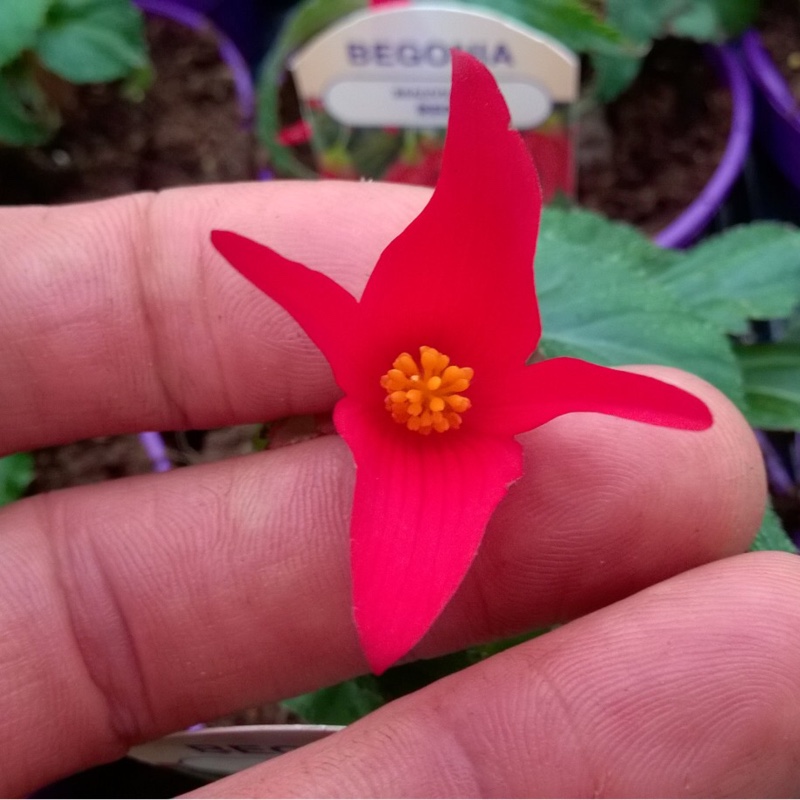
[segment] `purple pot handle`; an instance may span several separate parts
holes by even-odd
[[[213,11],[220,4],[221,0],[172,0],[179,2],[182,6],[187,7],[209,17]]]
[[[160,433],[156,432],[145,432],[138,435],[139,441],[150,459],[152,466],[154,472],[165,472],[172,469],[172,464],[168,456],[165,443]]]
[[[663,248],[685,248],[697,239],[710,222],[726,198],[743,168],[750,147],[753,125],[753,100],[751,88],[746,76],[730,47],[709,46],[706,51],[708,57],[721,74],[731,93],[733,109],[729,136],[722,158],[711,178],[698,196],[672,223],[655,235],[654,242]]]
[[[800,108],[789,87],[769,54],[765,49],[757,32],[749,31],[741,39],[741,52],[747,71],[756,89],[758,102],[757,135],[762,142],[766,153],[795,187],[800,188]]]
[[[794,489],[795,483],[777,451],[763,431],[756,430],[755,434],[763,454],[768,476],[770,487],[779,494],[790,494]]]
[[[788,85],[769,54],[763,46],[761,39],[756,31],[751,30],[745,33],[741,38],[742,52],[751,75],[758,88],[769,98],[772,105],[779,112],[790,118],[800,119],[800,111]]]
[[[220,56],[231,70],[236,90],[243,123],[249,126],[253,123],[255,108],[255,91],[250,71],[245,59],[229,37],[222,33],[205,15],[171,0],[133,0],[144,13],[165,17],[194,30],[212,30],[218,40]]]

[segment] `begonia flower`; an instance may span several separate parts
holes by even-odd
[[[324,354],[344,395],[334,409],[334,425],[352,451],[357,469],[351,520],[352,592],[356,627],[371,669],[378,674],[415,647],[455,592],[473,560],[492,513],[523,468],[522,447],[513,437],[571,412],[597,412],[649,424],[691,430],[706,429],[713,422],[708,408],[692,394],[659,380],[570,358],[555,358],[528,364],[540,338],[540,320],[534,288],[533,265],[541,204],[540,188],[532,161],[518,133],[509,129],[509,112],[491,73],[473,57],[455,50],[449,123],[440,179],[426,208],[384,249],[359,300],[329,278],[233,232],[213,231],[214,246],[240,273],[290,313]]]

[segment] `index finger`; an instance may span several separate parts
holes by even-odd
[[[421,209],[430,194],[427,190],[376,184],[290,182],[197,187],[65,207],[0,210],[0,251],[3,255],[4,292],[0,293],[0,359],[4,379],[0,385],[0,439],[6,452],[100,435],[150,429],[205,428],[327,410],[339,396],[326,361],[295,323],[279,306],[242,281],[211,248],[208,232],[215,227],[234,229],[252,238],[266,240],[279,252],[329,274],[357,295],[382,249]]]

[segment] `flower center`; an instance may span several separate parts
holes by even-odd
[[[433,430],[440,433],[459,427],[462,420],[461,415],[471,407],[470,400],[458,394],[468,389],[474,374],[473,370],[450,365],[450,358],[430,346],[420,346],[419,364],[408,352],[401,353],[393,363],[393,367],[381,379],[380,384],[387,392],[385,403],[394,420],[412,430],[428,436]]]

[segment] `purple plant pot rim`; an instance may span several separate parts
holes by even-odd
[[[800,189],[800,105],[757,32],[749,31],[741,38],[740,56],[755,92],[757,103],[756,133],[759,138],[765,153],[794,188],[795,192]]]
[[[751,30],[742,35],[741,44],[745,63],[754,82],[768,100],[773,109],[787,120],[796,130],[800,133],[800,109],[786,81],[769,53],[764,46],[761,38],[757,31]]]
[[[221,59],[231,70],[243,122],[248,125],[252,124],[255,110],[255,90],[249,68],[243,56],[234,43],[205,16],[201,13],[185,6],[174,0],[134,0],[135,4],[145,13],[164,17],[194,30],[213,32],[217,40]]]
[[[732,101],[732,111],[731,126],[724,152],[719,164],[704,188],[691,204],[671,223],[653,237],[656,244],[665,248],[679,248],[687,246],[697,239],[710,222],[724,201],[742,170],[749,151],[753,127],[753,100],[751,88],[746,75],[730,46],[707,46],[706,55],[719,70],[731,93]]]

